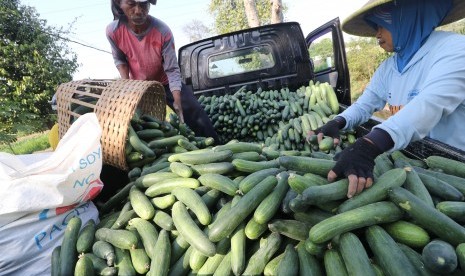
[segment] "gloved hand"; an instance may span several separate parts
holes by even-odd
[[[341,176],[348,177],[349,183],[348,193],[347,195],[349,199],[354,195],[360,193],[365,188],[369,188],[373,183],[373,170],[375,163],[375,158],[383,152],[374,144],[369,139],[362,137],[357,140],[354,144],[348,147],[338,154],[336,164],[328,174],[328,180],[332,181]]]
[[[323,138],[323,136],[328,136],[334,138],[334,143],[337,145],[339,142],[339,133],[341,129],[345,126],[346,122],[344,118],[339,116],[320,127],[313,131],[310,131],[307,135],[307,142],[309,142],[312,136],[316,134],[317,134],[318,138],[318,144]]]

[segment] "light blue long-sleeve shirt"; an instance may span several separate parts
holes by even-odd
[[[394,146],[389,150],[391,151],[405,148],[409,143],[423,138],[426,136],[465,151],[465,36],[450,32],[434,31],[423,45],[413,57],[401,73],[397,69],[395,55],[387,59],[379,66],[370,82],[359,99],[341,114],[345,119],[347,123],[344,129],[349,129],[368,121],[374,112],[383,109],[387,103],[390,109],[397,112],[386,120],[375,127],[382,129],[389,133],[394,142]]]

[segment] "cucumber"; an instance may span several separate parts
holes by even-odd
[[[207,225],[211,222],[212,218],[211,214],[208,208],[200,196],[196,192],[189,188],[179,187],[180,188],[175,188],[172,192],[173,195],[195,214],[198,219],[202,225]]]
[[[343,258],[341,256],[340,252],[336,249],[328,249],[324,254],[324,265],[326,273],[327,276],[347,276],[349,275],[345,266]]]
[[[204,152],[194,153],[190,152],[189,154],[180,155],[179,158],[181,162],[186,164],[193,165],[204,164],[229,161],[232,157],[233,153],[231,150],[226,150],[222,151],[216,151]]]
[[[74,271],[77,258],[77,254],[76,245],[82,223],[81,219],[78,217],[72,217],[68,222],[67,227],[66,225],[65,231],[61,245],[60,256],[60,275],[74,275]]]
[[[268,226],[265,222],[264,224],[259,223],[252,217],[248,222],[246,225],[244,230],[245,232],[246,237],[251,240],[255,240],[261,237],[264,232],[268,230]]]
[[[267,225],[271,232],[276,232],[282,235],[298,241],[304,241],[308,238],[309,228],[305,223],[296,220],[284,219],[276,219]]]
[[[464,201],[464,195],[457,189],[451,185],[446,182],[432,176],[424,174],[419,174],[420,177],[425,186],[431,194],[441,198],[445,200],[454,201]]]
[[[443,171],[444,173],[449,174],[460,177],[465,178],[465,163],[451,159],[445,157],[432,155],[426,158],[425,161],[429,168]]]
[[[56,246],[52,251],[51,260],[51,276],[59,276],[60,274],[60,257],[61,245],[58,245],[60,246]]]
[[[176,174],[172,172],[161,172],[160,171],[156,172],[150,173],[143,175],[135,180],[135,184],[138,188],[142,189],[147,188],[153,185],[158,183],[163,180],[175,178],[179,178],[180,177]],[[165,162],[162,163],[167,165],[165,166],[169,168],[169,163]]]
[[[235,159],[231,162],[237,171],[252,173],[263,170],[268,169],[275,168],[279,168],[279,165],[278,160],[260,161],[254,162],[256,161],[251,161],[239,159]]]
[[[85,256],[91,259],[95,273],[98,275],[116,275],[117,273],[117,268],[113,266],[107,266],[107,265],[104,260],[96,256],[92,253],[85,253]]]
[[[94,243],[94,236],[96,229],[96,225],[94,220],[93,219],[89,219],[86,223],[83,228],[80,232],[77,241],[76,248],[78,253],[87,253],[91,251],[93,243]]]
[[[322,176],[326,177],[329,171],[333,168],[337,161],[330,160],[320,159],[302,156],[282,156],[278,158],[279,164],[288,170],[291,170],[304,173],[313,173]]]
[[[419,174],[425,174],[433,176],[440,180],[444,181],[453,186],[457,189],[463,194],[465,194],[465,185],[462,184],[465,182],[465,178],[459,177],[452,175],[444,173],[438,171],[428,170],[418,167],[414,167],[414,170]]]
[[[123,249],[130,249],[135,248],[138,242],[137,237],[133,233],[128,230],[116,229],[101,228],[95,231],[95,238],[111,243],[115,248],[117,247]]]
[[[344,178],[329,184],[318,186],[312,186],[305,189],[302,194],[302,201],[309,205],[315,205],[332,201],[343,199],[347,197],[349,182],[347,178]]]
[[[234,153],[232,159],[241,159],[251,161],[263,161],[263,156],[258,153],[254,151],[248,151],[246,152]],[[273,157],[272,159],[274,159]]]
[[[176,200],[176,198],[171,194],[167,194],[167,195],[156,197],[154,197],[150,200],[151,202],[156,208],[161,209],[166,209],[172,206]]]
[[[84,254],[80,254],[75,266],[74,273],[75,276],[93,276],[94,274],[94,270],[92,261],[88,256],[87,258]]]
[[[338,209],[338,212],[342,213],[368,204],[384,200],[387,198],[387,193],[389,189],[395,187],[399,187],[404,184],[407,174],[405,170],[400,168],[396,168],[390,170],[383,174],[374,182],[373,186],[368,189],[363,190],[361,193],[347,200],[340,205]]]
[[[129,250],[130,258],[131,256],[131,261],[135,271],[139,274],[145,274],[149,271],[150,267],[150,258],[147,253],[140,240],[137,248]]]
[[[171,255],[171,246],[167,230],[162,229],[159,234],[156,244],[154,248],[154,254],[151,260],[150,270],[148,274],[151,275],[168,275],[169,268]]]
[[[299,258],[296,250],[292,244],[287,244],[285,250],[284,256],[283,258],[280,262],[278,268],[277,275],[280,276],[290,276],[295,275],[295,276],[299,275]]]
[[[416,251],[410,247],[404,244],[400,243],[397,244],[402,251],[406,256],[408,259],[414,266],[422,276],[430,276],[437,275],[428,269],[427,269],[423,262],[421,254]]]
[[[205,233],[201,230],[190,216],[184,204],[178,201],[173,205],[172,212],[172,217],[176,228],[179,232],[186,240],[193,247],[201,252],[205,255],[210,257],[215,255],[216,251],[215,244],[209,240]]]
[[[333,214],[329,212],[321,210],[322,209],[316,208],[310,208],[310,209],[304,212],[297,212],[293,214],[294,218],[295,219],[304,223],[310,226],[312,226],[332,216],[333,216]]]
[[[182,236],[179,235],[172,241],[171,246],[171,265],[181,257],[190,247],[190,251],[191,253],[193,248],[191,248],[190,245]]]
[[[153,258],[153,254],[155,254],[154,250],[159,233],[153,224],[141,218],[134,218],[130,220],[129,225],[134,227],[137,231],[147,252],[148,256],[152,259]]]
[[[171,257],[171,267],[170,265],[168,276],[183,276],[187,274],[190,271],[189,262],[190,255],[192,251],[192,247],[189,247],[182,255],[181,257],[176,260],[173,260],[173,254]]]
[[[239,200],[234,208],[228,211],[226,215],[219,218],[211,224],[211,225],[208,237],[212,242],[217,242],[230,235],[239,224],[249,215],[254,212],[255,209],[266,196],[273,190],[277,183],[277,180],[275,176],[268,176],[240,199]]]
[[[136,272],[132,264],[131,258],[130,255],[129,250],[116,247],[115,248],[115,253],[116,257],[115,266],[118,270],[118,275],[135,276]],[[115,230],[118,231],[122,231],[120,230]]]
[[[444,241],[437,239],[433,240],[424,247],[422,251],[422,258],[425,265],[428,268],[432,271],[438,273],[442,275],[451,273],[456,269],[458,265],[458,261],[455,249],[452,245]]]
[[[217,268],[214,274],[212,275],[215,276],[232,275],[231,266],[231,257],[230,259],[231,252],[229,252],[223,259]]]
[[[163,180],[158,182],[157,185],[153,185],[149,187],[145,190],[145,194],[150,197],[153,197],[165,194],[171,193],[175,188],[182,187],[194,189],[199,187],[200,185],[199,180],[198,180],[194,178],[186,178],[178,177],[180,178],[175,178]]]
[[[143,142],[140,139],[137,135],[137,134],[131,125],[129,125],[128,128],[128,140],[132,147],[137,151],[141,153],[146,157],[155,157],[155,154],[153,150]]]
[[[456,250],[457,257],[459,264],[462,269],[465,267],[465,243],[460,243],[462,244],[457,245],[455,250]]]
[[[394,240],[398,242],[414,248],[422,248],[430,242],[430,237],[428,233],[421,227],[415,224],[402,220],[400,220],[395,222],[383,225],[384,228],[387,232]]]
[[[218,174],[202,174],[198,179],[202,185],[218,190],[228,195],[232,196],[236,195],[237,191],[238,191],[236,183],[228,177]]]
[[[349,275],[358,275],[377,276],[371,264],[370,260],[366,251],[362,243],[358,237],[354,233],[348,232],[341,235],[339,241],[339,250],[346,266]]]
[[[238,143],[233,143],[217,146],[212,149],[217,152],[220,151],[230,150],[234,153],[251,152],[256,152],[260,154],[262,151],[262,145],[261,145],[257,143],[241,142],[236,142]]]
[[[264,224],[268,222],[275,215],[278,210],[281,203],[287,192],[289,188],[288,181],[289,173],[285,172],[282,172],[277,175],[278,182],[277,185],[273,191],[259,204],[253,215],[255,221],[260,224]]]
[[[109,266],[113,266],[114,264],[115,258],[115,254],[113,246],[109,243],[104,241],[97,241],[93,244],[92,249],[92,253],[96,256],[102,259],[106,260],[107,265]]]
[[[155,209],[147,196],[140,190],[135,186],[134,186],[130,189],[129,196],[129,200],[134,211],[139,217],[146,220],[150,220],[154,216],[155,212]]]
[[[182,135],[176,135],[172,136],[163,138],[155,139],[153,140],[148,143],[148,147],[152,149],[157,149],[173,147],[173,146],[178,145],[178,140],[181,139],[187,140],[187,138]]]
[[[263,272],[266,265],[271,259],[276,252],[278,250],[282,240],[280,234],[276,233],[271,233],[263,239],[260,243],[260,248],[252,254],[250,258],[244,271],[243,275],[259,275]]]
[[[177,143],[178,143],[179,146],[187,150],[188,151],[198,150],[199,148],[195,145],[189,141],[184,139],[179,139]]]
[[[387,275],[420,275],[416,269],[408,259],[396,243],[383,228],[377,225],[374,225],[367,228],[365,233],[366,239],[372,252],[378,263]]]
[[[342,213],[338,214],[320,222],[312,227],[310,230],[309,235],[310,240],[315,243],[321,243],[326,242],[338,235],[352,230],[376,224],[393,222],[398,220],[402,217],[403,213],[396,205],[390,202],[383,201],[381,202],[373,203]]]
[[[228,254],[230,246],[230,241],[229,239],[225,239],[219,242],[218,243],[217,248],[217,252],[213,257],[209,257],[205,262],[198,272],[198,275],[213,275],[224,258],[226,254]]]
[[[234,231],[231,237],[231,242],[230,259],[232,272],[236,275],[241,275],[241,274],[245,268],[246,264],[246,241],[245,228],[244,223],[241,223]]]
[[[388,193],[389,199],[408,213],[411,218],[415,220],[415,223],[431,233],[433,233],[443,240],[455,245],[465,242],[465,228],[447,216],[436,209],[431,207],[408,191],[400,187],[392,188]]]
[[[192,176],[193,175],[193,171],[192,168],[182,163],[178,162],[173,162],[171,163],[170,164],[170,168],[172,172],[180,176],[181,177],[188,178]]]
[[[443,213],[454,220],[459,222],[463,222],[464,221],[465,209],[465,202],[445,201],[441,201],[443,202],[439,202],[436,206],[436,209]]]
[[[264,269],[264,270],[263,274],[267,276],[270,275],[277,275],[277,273],[279,266],[280,261],[282,260],[284,256],[284,252],[276,256],[267,263]]]
[[[234,167],[232,163],[230,162],[218,162],[216,163],[210,163],[206,164],[192,165],[191,167],[194,172],[199,175],[210,174],[208,173],[226,175],[234,171]]]
[[[299,259],[299,274],[303,276],[303,275],[308,276],[322,276],[323,274],[322,269],[320,263],[314,256],[310,255],[308,251],[306,251],[304,243],[299,243],[297,246],[297,251]]]
[[[426,203],[432,207],[434,207],[433,201],[429,192],[422,181],[418,173],[403,159],[397,159],[395,162],[396,167],[403,167],[406,171],[407,175],[406,180],[403,187],[421,199]]]
[[[172,231],[175,230],[175,227],[171,216],[166,212],[160,210],[156,210],[155,213],[153,220],[153,221],[157,227],[158,226],[162,229],[164,229],[168,231]]]
[[[264,179],[269,176],[275,176],[283,170],[276,168],[269,168],[271,169],[266,169],[255,172],[252,173],[246,176],[239,184],[239,190],[244,194],[248,193],[251,189]]]
[[[318,184],[314,182],[309,178],[294,173],[290,173],[289,176],[288,181],[289,187],[295,191],[300,194],[302,194],[305,189],[309,187],[318,185]]]

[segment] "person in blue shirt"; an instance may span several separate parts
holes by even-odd
[[[465,36],[451,32],[435,31],[436,27],[453,22],[465,17],[465,1],[453,0],[399,0],[395,1],[371,0],[346,20],[342,27],[345,32],[360,36],[375,36],[381,48],[394,54],[379,66],[360,98],[343,112],[316,131],[320,139],[324,135],[338,138],[340,129],[351,129],[368,121],[374,112],[383,109],[387,103],[392,115],[388,119],[377,125],[365,136],[360,138],[351,146],[343,150],[338,157],[336,164],[328,174],[328,180],[333,181],[337,178],[348,177],[349,183],[348,198],[371,186],[373,182],[374,159],[382,153],[405,148],[410,142],[422,139],[426,136],[465,151]]]

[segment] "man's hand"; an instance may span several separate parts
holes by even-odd
[[[346,123],[345,119],[341,117],[338,117],[328,122],[324,125],[322,127],[318,128],[314,131],[310,131],[307,135],[307,142],[309,142],[311,137],[316,134],[317,134],[318,143],[320,143],[324,136],[328,136],[334,138],[334,143],[335,145],[339,144],[340,139],[339,134],[340,130],[344,127]]]
[[[341,176],[347,177],[349,181],[349,184],[347,197],[350,198],[359,193],[364,189],[372,186],[373,182],[373,169],[375,164],[374,159],[383,152],[367,138],[361,137],[354,144],[345,149],[338,155],[336,164],[328,174],[328,179],[330,182]]]
[[[173,104],[174,110],[175,112],[178,116],[181,123],[184,123],[183,113],[181,99],[181,91],[177,90],[173,90],[175,91],[172,91],[174,101]]]

